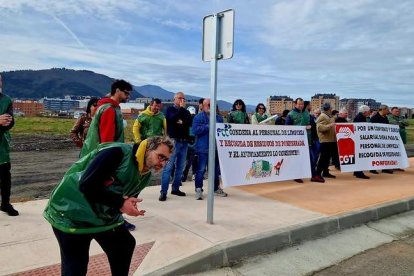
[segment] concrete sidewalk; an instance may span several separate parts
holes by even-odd
[[[137,241],[137,245],[146,245],[147,250],[143,254],[143,260],[135,271],[135,275],[155,275],[192,273],[233,263],[241,258],[285,247],[299,242],[339,231],[354,226],[402,212],[414,209],[414,158],[410,158],[410,167],[404,172],[396,171],[393,175],[386,174],[372,175],[370,180],[355,179],[351,173],[332,172],[338,179],[327,179],[327,183],[313,183],[306,180],[304,184],[289,181],[240,187],[224,188],[230,194],[228,198],[215,197],[214,225],[206,224],[206,200],[198,201],[194,199],[194,187],[192,182],[185,182],[181,189],[187,193],[187,197],[179,197],[169,194],[166,202],[158,202],[159,186],[145,188],[140,197],[144,199],[140,208],[147,210],[145,217],[128,219],[138,227],[133,233]],[[19,273],[47,266],[58,264],[60,260],[59,249],[51,228],[41,215],[47,200],[39,200],[14,204],[21,214],[17,217],[8,217],[5,213],[0,213],[0,275]],[[91,248],[90,256],[103,253],[95,242]]]

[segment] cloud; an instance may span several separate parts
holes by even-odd
[[[267,0],[260,1],[244,0],[235,2],[227,0],[201,1],[126,0],[121,2],[113,0],[21,1],[0,1],[0,48],[0,70],[37,69],[60,67],[91,70],[116,78],[125,78],[137,85],[154,84],[171,91],[183,90],[190,94],[208,96],[210,88],[210,64],[201,61],[201,47],[202,19],[205,15],[231,8],[235,9],[235,50],[233,59],[219,62],[218,75],[219,97],[232,102],[238,97],[253,105],[271,95],[285,95],[307,98],[318,92],[336,93],[342,97],[372,97],[389,104],[414,105],[413,87],[414,37],[414,20],[411,15],[414,5],[412,1],[379,1],[370,0],[348,1],[284,0],[277,1]]]

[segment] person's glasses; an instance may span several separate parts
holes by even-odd
[[[187,100],[183,97],[177,97],[177,99],[185,101]]]
[[[129,91],[120,90],[124,93],[125,93],[126,96],[130,96],[131,92]]]
[[[264,110],[266,108],[262,107],[258,107],[258,109],[260,109]]]
[[[157,156],[160,162],[167,162],[165,163],[169,162],[169,158],[162,154],[155,152],[155,153]]]
[[[236,103],[236,105],[241,105],[239,106],[243,105],[240,103]]]

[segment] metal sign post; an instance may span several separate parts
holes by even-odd
[[[234,10],[227,10],[216,14],[207,16],[203,19],[203,61],[211,61],[210,102],[209,135],[208,173],[208,189],[207,212],[207,223],[213,224],[214,191],[215,161],[218,156],[216,156],[216,142],[215,138],[216,122],[216,106],[217,84],[217,67],[219,59],[227,59],[233,57],[233,40],[234,18]]]

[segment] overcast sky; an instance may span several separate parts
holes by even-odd
[[[308,99],[316,93],[335,93],[342,98],[372,98],[389,105],[414,107],[414,0],[374,0],[325,0],[273,0],[206,1],[196,0],[181,1],[137,0],[70,0],[60,1],[38,0],[0,0],[0,71],[27,69],[46,69],[54,67],[91,70],[115,78],[123,78],[138,86],[149,84],[158,85],[170,91],[183,91],[193,95],[208,97],[210,89],[210,64],[201,61],[202,33],[202,20],[204,16],[231,8],[235,10],[234,55],[232,59],[220,61],[218,67],[218,98],[232,102],[239,97],[252,106],[264,101],[271,95],[283,95]]]

